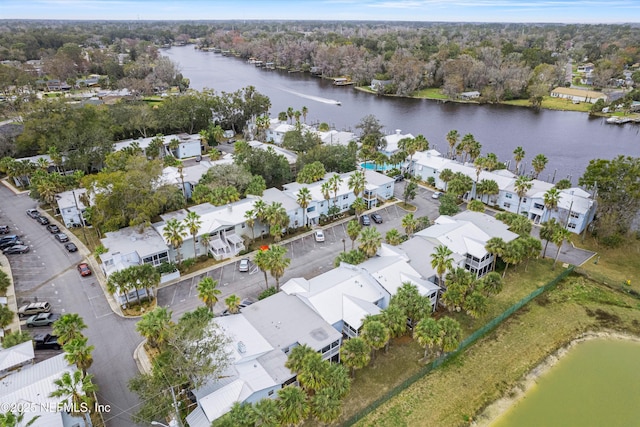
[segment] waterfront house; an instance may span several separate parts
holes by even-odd
[[[476,91],[468,91],[470,92],[466,92],[460,93],[459,98],[462,100],[468,101],[472,100],[477,99],[481,96],[480,92]]]
[[[575,102],[583,102],[596,103],[600,98],[607,103],[607,97],[604,93],[595,91],[574,88],[558,87],[551,91],[551,97],[563,98],[571,100]]]
[[[399,151],[399,141],[406,138],[414,138],[413,134],[407,133],[409,134],[402,134],[400,129],[396,129],[394,134],[387,135],[383,137],[387,145],[379,151],[389,157]]]
[[[163,169],[160,181],[160,185],[166,184],[175,185],[183,189],[183,193],[185,197],[190,198],[195,187],[203,176],[205,175],[210,168],[220,165],[233,163],[233,159],[232,154],[227,153],[218,160],[203,160],[191,165],[182,167],[182,171],[179,167],[170,166]]]
[[[381,173],[367,169],[364,169],[366,185],[362,195],[363,198],[367,204],[367,209],[377,206],[379,202],[384,202],[394,197],[395,179]]]
[[[596,202],[592,199],[590,194],[582,189],[576,187],[572,188],[561,190],[558,205],[555,209],[548,209],[544,204],[544,192],[538,192],[531,197],[531,207],[529,210],[529,219],[537,224],[545,222],[552,218],[554,218],[567,229],[574,233],[580,234],[593,221],[596,210]]]
[[[296,129],[294,125],[289,124],[285,121],[281,121],[275,117],[270,120],[270,126],[265,130],[266,137],[266,141],[270,142],[277,145],[282,145],[284,139],[284,135],[288,132]]]
[[[190,134],[183,133],[179,134],[165,135],[158,136],[161,138],[164,148],[161,156],[171,155],[179,159],[183,159],[197,156],[202,154],[202,142],[199,134]],[[114,144],[114,151],[119,151],[136,145],[144,151],[147,149],[156,136],[144,138],[132,139],[119,141]]]
[[[319,136],[321,141],[323,144],[348,146],[351,141],[356,141],[357,137],[354,133],[345,131],[330,130],[326,132],[314,131]]]
[[[187,422],[190,427],[209,427],[213,421],[228,412],[234,403],[254,403],[264,398],[277,399],[277,391],[285,386],[296,383],[295,375],[284,366],[291,349],[299,345],[306,345],[320,353],[325,360],[338,361],[342,335],[313,310],[297,297],[282,292],[243,308],[239,314],[218,317],[213,320],[219,325],[230,339],[228,350],[231,356],[231,364],[220,379],[212,380],[199,389],[192,391],[197,401],[197,407],[187,417]]]

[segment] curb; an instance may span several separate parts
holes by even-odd
[[[151,374],[152,370],[151,363],[144,349],[144,344],[147,342],[144,339],[136,348],[133,353],[133,358],[136,363],[138,369],[141,374]]]

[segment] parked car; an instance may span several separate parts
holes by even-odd
[[[0,250],[3,250],[10,247],[17,245],[23,245],[23,243],[16,235],[16,238],[14,239],[0,241]]]
[[[28,209],[26,212],[26,214],[30,217],[35,219],[36,218],[40,217],[40,215],[37,209]]]
[[[64,245],[65,249],[69,250],[67,251],[70,252],[76,252],[78,249],[76,245],[74,243],[70,242]]]
[[[51,349],[58,350],[62,347],[58,342],[58,337],[50,334],[36,334],[33,338],[36,350],[42,350]]]
[[[360,221],[363,226],[370,226],[370,224],[371,224],[369,215],[368,215],[365,214],[360,217]]]
[[[248,272],[249,270],[249,259],[245,258],[244,258],[240,260],[238,270],[239,268],[239,272]]]
[[[68,242],[69,240],[68,236],[64,233],[58,233],[54,235],[55,239],[62,243]]]
[[[29,252],[30,248],[28,246],[21,244],[16,244],[18,245],[11,246],[4,249],[3,248],[3,253],[6,254],[21,254]]]
[[[42,225],[47,225],[49,224],[49,220],[45,217],[41,216],[39,216],[35,219]]]
[[[314,238],[316,242],[324,242],[325,240],[325,236],[323,231],[322,230],[318,230],[314,232]]]
[[[7,225],[0,225],[0,234],[7,234],[10,230],[9,226]]]
[[[10,235],[7,235],[0,237],[0,244],[10,241],[15,241],[19,239],[19,236],[14,234]]]
[[[42,313],[29,317],[26,322],[26,327],[34,327],[51,326],[55,321],[59,319],[60,315],[51,313]]]
[[[375,223],[380,224],[383,222],[383,219],[381,215],[377,213],[372,213],[370,217]]]
[[[77,268],[81,276],[86,277],[84,276],[88,276],[92,274],[92,272],[87,263],[82,263],[78,264]]]
[[[50,224],[46,226],[46,228],[49,232],[53,234],[60,233],[60,230],[58,226],[54,224]]]
[[[401,174],[397,175],[396,175],[394,179],[396,183],[397,182],[400,182],[404,180],[404,176]]]
[[[432,198],[435,199],[439,199],[442,195],[444,193],[437,191],[433,193]]]
[[[21,306],[18,310],[18,316],[21,318],[32,315],[41,313],[50,312],[52,308],[48,302],[36,302]]]

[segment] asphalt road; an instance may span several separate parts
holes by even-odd
[[[98,397],[101,404],[111,405],[111,412],[103,414],[108,426],[119,427],[136,426],[130,419],[138,403],[138,397],[127,389],[128,379],[139,373],[132,356],[134,350],[142,339],[135,330],[136,319],[123,319],[112,312],[99,285],[93,276],[82,278],[75,267],[85,256],[80,252],[70,253],[41,225],[24,213],[27,209],[36,207],[36,203],[25,194],[16,195],[4,186],[0,184],[0,224],[8,224],[11,228],[11,233],[20,235],[24,243],[32,249],[26,254],[8,255],[15,283],[18,304],[39,301],[49,301],[54,313],[78,313],[84,320],[88,327],[84,332],[89,339],[89,344],[95,346],[93,366],[88,371],[95,375],[95,381],[99,388]],[[49,350],[37,352],[37,361],[60,352]],[[50,328],[34,328],[32,333],[49,332]]]

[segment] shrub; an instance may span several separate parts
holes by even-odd
[[[161,274],[171,273],[176,271],[177,269],[176,265],[172,263],[164,262],[157,266],[156,268],[157,272]]]
[[[273,295],[277,293],[277,291],[275,287],[270,287],[260,293],[258,297],[258,300],[261,300]]]

